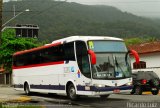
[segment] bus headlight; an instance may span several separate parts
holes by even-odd
[[[96,84],[93,86],[98,87],[105,87],[105,85],[101,84]]]
[[[129,86],[132,85],[132,82],[129,82],[125,85]]]

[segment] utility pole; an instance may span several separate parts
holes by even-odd
[[[2,35],[2,31],[1,33],[2,27],[2,12],[3,0],[0,0],[0,44],[1,46],[2,38],[1,40]]]
[[[15,13],[15,5],[13,5],[13,16],[14,18],[16,14]]]

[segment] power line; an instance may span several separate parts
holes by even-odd
[[[0,11],[1,12],[23,12],[21,11],[16,11],[10,10],[6,10],[4,11]],[[39,11],[28,11],[31,12],[41,12]]]

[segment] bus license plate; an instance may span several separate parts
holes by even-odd
[[[119,89],[115,89],[114,91],[113,89],[113,93],[120,93],[120,90]]]

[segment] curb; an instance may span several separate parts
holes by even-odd
[[[148,91],[149,92],[145,92],[141,93],[147,95],[152,94],[152,93]]]
[[[14,87],[11,85],[4,85],[0,84],[0,87],[3,87],[1,88],[5,87],[9,88],[10,87]]]
[[[149,91],[141,93],[146,95],[153,94]],[[157,94],[160,95],[160,92]]]

